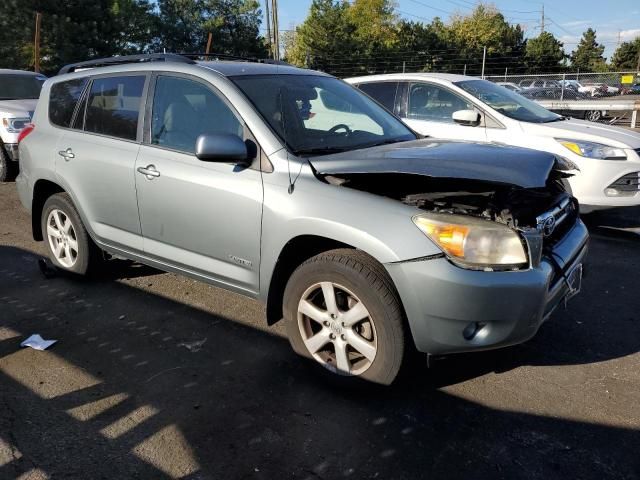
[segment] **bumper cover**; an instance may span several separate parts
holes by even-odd
[[[528,270],[508,272],[490,272],[466,270],[454,265],[444,258],[421,261],[411,261],[385,265],[397,287],[407,315],[415,344],[419,351],[436,355],[499,348],[524,342],[534,336],[541,325],[570,292],[571,288],[565,278],[575,268],[583,262],[587,250],[588,232],[583,223],[579,220],[553,249],[553,259],[544,256],[539,266]],[[470,340],[464,335],[474,323],[482,326]]]

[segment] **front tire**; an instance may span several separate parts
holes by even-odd
[[[306,261],[295,270],[288,282],[284,296],[284,314],[288,336],[294,351],[303,356],[312,359],[330,372],[345,377],[358,378],[384,385],[391,384],[400,371],[405,354],[405,335],[403,310],[397,293],[390,278],[382,265],[363,252],[349,249],[337,249],[320,254]]]
[[[96,260],[96,253],[97,249],[90,238],[70,197],[67,193],[59,193],[48,198],[43,207],[41,221],[42,232],[51,262],[59,269],[79,275],[84,275],[88,272],[90,267]]]
[[[14,169],[12,163],[13,163],[10,159],[3,146],[0,143],[0,182],[7,182],[13,178],[13,173]]]
[[[584,116],[585,120],[595,122],[599,121],[602,117],[602,113],[601,111],[597,111],[593,110],[595,111],[586,111]]]

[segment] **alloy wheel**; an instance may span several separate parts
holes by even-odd
[[[374,322],[365,305],[356,295],[341,285],[331,282],[319,282],[309,287],[304,293],[298,305],[297,317],[299,330],[305,346],[314,359],[331,371],[343,375],[361,375],[372,365],[378,351],[378,341]]]
[[[71,268],[76,262],[78,258],[78,243],[75,229],[69,217],[61,210],[57,209],[53,209],[47,217],[46,232],[50,247],[56,260],[65,268]]]

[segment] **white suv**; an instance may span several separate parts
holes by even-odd
[[[346,80],[375,99],[421,134],[438,138],[499,143],[542,150],[569,158],[580,170],[569,181],[572,192],[580,201],[582,213],[613,207],[634,206],[640,204],[640,134],[627,129],[567,118],[549,111],[532,101],[492,82],[462,75],[417,73],[413,74],[391,74],[354,78]]]
[[[18,160],[18,138],[25,125],[30,124],[41,89],[46,77],[37,73],[15,70],[6,70],[0,69],[0,183],[8,180],[16,169],[12,168]]]

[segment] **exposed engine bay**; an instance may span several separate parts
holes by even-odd
[[[479,217],[502,223],[516,229],[529,229],[538,227],[538,217],[545,212],[550,211],[572,198],[566,191],[560,171],[547,180],[547,186],[542,188],[524,188],[518,186],[477,180],[434,178],[419,175],[401,174],[345,174],[324,176],[325,180],[329,183],[388,197],[429,212],[467,215]],[[577,205],[572,200],[571,205],[577,210]]]

